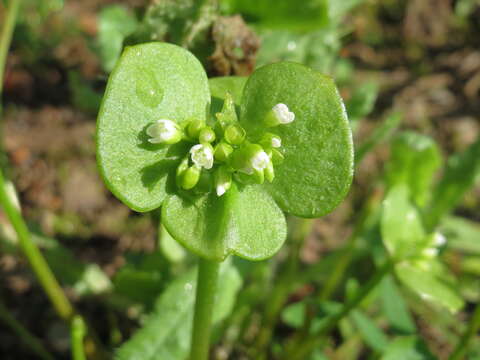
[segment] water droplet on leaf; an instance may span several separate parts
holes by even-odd
[[[163,98],[163,90],[156,79],[155,74],[151,71],[146,69],[142,69],[141,74],[137,76],[136,85],[136,92],[139,99],[144,105],[153,108],[159,105]]]

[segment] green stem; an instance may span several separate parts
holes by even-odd
[[[12,202],[6,190],[3,175],[0,171],[0,203],[8,218],[17,234],[19,244],[46,293],[60,317],[65,320],[70,321],[74,312],[72,307],[54,276],[45,259],[36,245],[32,241],[30,237],[30,233],[21,215]]]
[[[477,334],[480,329],[480,304],[477,304],[474,312],[471,318],[467,329],[461,338],[459,342],[450,356],[448,360],[458,360],[464,358],[465,354],[468,349],[469,344],[473,337]]]
[[[4,72],[8,50],[9,49],[18,13],[20,2],[20,0],[11,0],[6,12],[6,15],[3,26],[1,30],[0,39],[0,96],[2,95],[3,83]]]
[[[337,327],[338,323],[363,301],[366,297],[380,282],[385,276],[391,272],[394,266],[394,261],[389,260],[377,270],[373,277],[359,290],[351,300],[347,302],[339,312],[327,319],[319,329],[314,334],[307,336],[305,340],[293,349],[291,353],[287,353],[285,359],[294,360],[298,360],[306,358],[318,345],[320,345],[324,336]]]
[[[20,0],[11,0],[7,9],[3,25],[1,29],[0,38],[0,100],[2,97],[3,91],[4,75],[8,50],[9,50],[13,33],[20,6]],[[3,122],[0,122],[0,167],[4,168],[6,162],[6,158],[3,152],[4,147],[3,143],[4,139],[3,132]],[[0,116],[2,115],[3,107],[1,100],[0,101]]]
[[[212,315],[214,307],[218,281],[218,275],[220,262],[211,261],[200,258],[199,262],[197,282],[196,298],[193,325],[190,360],[207,360],[209,352],[210,339],[212,320]]]
[[[17,334],[20,339],[40,358],[44,360],[53,360],[54,358],[51,354],[46,351],[40,340],[33,335],[21,324],[11,315],[9,311],[1,301],[0,304],[0,318],[5,324],[11,328],[13,332]]]
[[[75,313],[73,308],[53,274],[48,264],[38,248],[32,241],[30,233],[22,216],[13,203],[6,189],[2,169],[4,168],[3,135],[3,122],[0,122],[0,150],[1,154],[0,165],[0,205],[3,209],[16,232],[19,245],[29,262],[32,269],[53,305],[59,316],[67,322],[71,321]],[[21,0],[11,0],[6,12],[6,15],[0,35],[0,98],[3,91],[3,83],[6,60],[20,6]],[[93,359],[102,359],[107,358],[99,342],[92,330],[90,329],[92,335],[87,337],[86,342]],[[0,117],[2,112],[2,104],[0,100]]]
[[[71,342],[72,360],[87,360],[84,352],[84,340],[86,333],[86,326],[83,320],[80,316],[76,315],[73,319],[71,325]]]
[[[266,303],[266,307],[264,311],[261,328],[255,344],[253,356],[258,359],[262,359],[267,358],[266,349],[271,340],[280,313],[292,289],[297,283],[295,280],[298,268],[300,251],[306,237],[311,231],[313,224],[313,219],[292,218],[288,226],[291,230],[291,241],[289,254],[285,265],[283,266],[284,270],[279,276],[275,286]]]

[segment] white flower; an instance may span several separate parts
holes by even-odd
[[[438,232],[436,232],[434,236],[434,244],[439,247],[445,245],[446,241],[447,241],[446,237],[442,234]]]
[[[222,196],[227,190],[227,186],[226,188],[225,184],[217,184],[216,189],[216,193],[218,197]]]
[[[197,144],[190,149],[191,159],[193,163],[200,167],[207,169],[211,169],[213,165],[214,158],[214,154],[213,149],[210,145]]]
[[[272,136],[271,142],[271,146],[274,148],[280,148],[281,146],[281,139],[278,137],[274,136],[273,138]]]
[[[178,124],[173,121],[166,119],[161,119],[150,125],[146,130],[146,132],[151,138],[147,140],[151,143],[156,144],[164,143],[165,144],[172,144],[176,143],[181,140],[182,136],[182,132]]]
[[[275,115],[275,116],[280,124],[288,124],[294,121],[295,117],[295,114],[289,110],[288,106],[282,103],[279,103],[272,108],[272,110]]]
[[[268,155],[265,151],[262,151],[258,152],[251,158],[250,163],[253,169],[260,171],[264,170],[268,165],[270,163],[270,159]]]

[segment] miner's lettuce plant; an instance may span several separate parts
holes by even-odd
[[[133,210],[145,212],[161,207],[161,221],[172,237],[200,258],[191,352],[191,359],[203,359],[207,357],[211,314],[214,305],[219,263],[232,254],[250,260],[261,260],[273,256],[284,242],[287,232],[284,212],[307,218],[319,217],[333,210],[345,196],[350,186],[353,173],[353,150],[351,132],[343,103],[332,79],[299,64],[284,62],[267,65],[254,72],[245,84],[242,78],[232,79],[236,89],[243,88],[241,96],[221,90],[221,82],[217,83],[214,100],[224,100],[220,112],[210,105],[212,99],[206,74],[198,60],[186,50],[174,45],[163,43],[148,43],[126,48],[109,79],[97,122],[97,153],[100,170],[107,186],[117,197]]]

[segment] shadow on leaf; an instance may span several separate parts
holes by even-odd
[[[152,191],[157,183],[162,179],[167,176],[168,176],[166,183],[166,189],[167,193],[171,193],[174,191],[175,183],[174,179],[175,175],[175,170],[178,165],[179,160],[175,159],[163,159],[151,165],[144,167],[141,171],[141,178],[143,185]]]

